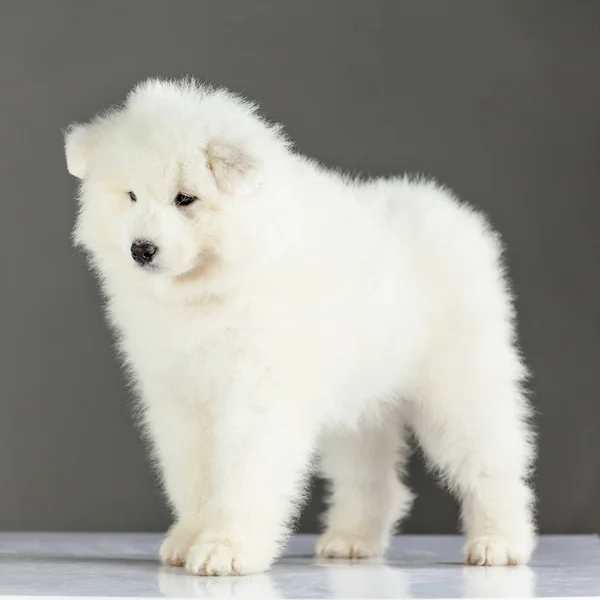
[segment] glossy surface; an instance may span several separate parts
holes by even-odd
[[[543,537],[530,567],[488,568],[462,566],[459,561],[462,539],[452,536],[400,536],[395,539],[385,561],[317,561],[311,555],[314,540],[313,536],[297,536],[289,543],[287,552],[268,574],[234,578],[205,578],[188,576],[183,569],[159,567],[156,557],[160,536],[153,534],[44,534],[0,533],[0,596],[67,596],[122,597],[233,597],[280,598],[447,598],[600,597],[600,538],[593,536]]]

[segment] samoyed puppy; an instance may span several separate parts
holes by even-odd
[[[142,421],[175,521],[160,549],[161,560],[200,575],[248,574],[266,570],[278,555],[301,502],[308,475],[315,466],[331,485],[326,527],[315,548],[318,556],[363,558],[382,554],[395,527],[408,512],[414,496],[402,481],[407,457],[406,433],[412,430],[430,464],[459,499],[465,539],[464,562],[474,565],[526,564],[534,546],[533,493],[528,483],[534,448],[525,390],[526,370],[517,345],[513,301],[503,266],[501,241],[484,217],[432,181],[406,178],[359,180],[328,169],[294,151],[280,128],[262,118],[253,104],[225,90],[208,88],[192,80],[168,81],[152,79],[139,84],[121,105],[65,132],[67,170],[80,180],[78,213],[73,241],[84,249],[100,281],[121,354],[139,392]]]

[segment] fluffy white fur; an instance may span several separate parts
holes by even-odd
[[[314,457],[332,487],[326,529],[317,546],[319,556],[366,557],[383,553],[391,532],[411,507],[412,495],[402,481],[407,452],[406,431],[412,429],[430,463],[459,498],[466,541],[464,560],[477,566],[527,563],[534,545],[532,494],[527,482],[533,458],[533,444],[523,386],[526,372],[516,345],[512,300],[503,269],[500,240],[482,216],[431,181],[401,178],[358,181],[326,169],[291,150],[280,129],[259,117],[254,106],[225,91],[206,88],[190,80],[176,82],[151,80],[136,86],[123,105],[66,132],[66,153],[69,172],[81,179],[80,208],[73,238],[87,253],[106,294],[108,313],[125,360],[139,389],[143,420],[176,520],[161,549],[161,560],[204,576],[263,572],[277,556],[299,504]],[[142,238],[159,247],[151,268],[141,268],[130,256],[131,243]],[[173,204],[179,191],[199,199],[184,209]]]

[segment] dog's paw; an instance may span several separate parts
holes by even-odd
[[[172,566],[184,566],[186,562],[189,550],[200,533],[200,523],[197,521],[189,521],[183,520],[173,525],[169,531],[161,545],[159,552],[160,560],[162,564]]]
[[[206,576],[217,576],[242,575],[265,572],[274,558],[268,553],[263,552],[258,548],[238,543],[234,541],[217,539],[204,539],[200,537],[189,550],[186,563],[186,569],[192,574]]]
[[[384,547],[382,543],[375,538],[369,538],[364,536],[346,533],[330,532],[326,532],[317,540],[316,552],[317,556],[324,558],[342,558],[361,559],[381,556],[384,551]]]
[[[532,550],[531,544],[525,543],[516,543],[508,540],[500,536],[489,535],[468,539],[464,549],[464,561],[466,565],[481,566],[505,566],[522,565],[527,564],[530,558]]]

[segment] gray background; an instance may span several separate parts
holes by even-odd
[[[541,448],[536,479],[542,532],[591,532],[600,530],[600,282],[599,278],[600,174],[600,1],[451,1],[257,0],[85,2],[78,0],[0,1],[0,274],[0,529],[162,530],[169,520],[130,418],[129,400],[102,316],[95,282],[68,240],[74,217],[74,183],[64,166],[61,129],[117,101],[142,77],[193,74],[258,99],[270,117],[283,121],[301,150],[330,164],[371,174],[415,170],[434,174],[466,198],[487,211],[508,242],[510,270],[518,295],[522,343],[535,375],[534,386]],[[456,506],[425,472],[416,456],[409,477],[420,496],[406,530],[416,532],[455,532]],[[317,527],[318,492],[300,524],[307,531]]]

